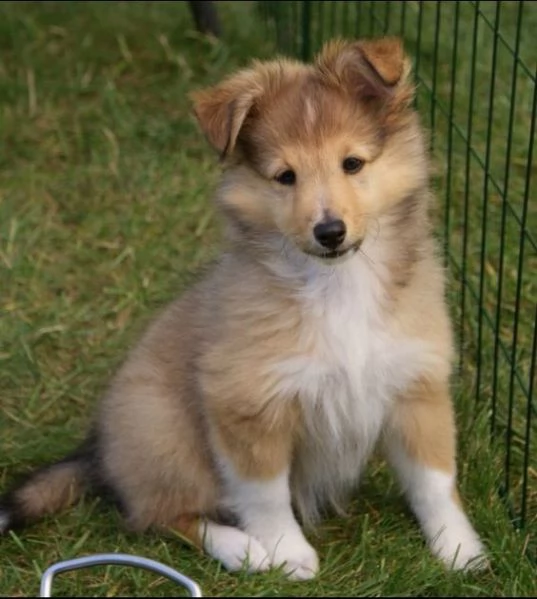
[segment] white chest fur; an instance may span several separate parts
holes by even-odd
[[[298,448],[292,476],[296,502],[305,519],[314,519],[322,503],[329,502],[337,508],[345,493],[356,484],[362,467],[373,449],[394,396],[406,388],[419,373],[427,359],[427,346],[419,340],[398,335],[382,309],[383,295],[382,272],[372,266],[363,255],[359,254],[332,269],[314,266],[306,283],[299,291],[302,312],[301,351],[277,363],[282,389],[299,397],[304,414],[305,434]]]

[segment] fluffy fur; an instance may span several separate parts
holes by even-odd
[[[444,298],[444,276],[431,234],[426,144],[413,102],[409,62],[398,39],[329,42],[312,65],[286,60],[258,63],[193,96],[195,114],[207,138],[221,156],[225,168],[215,200],[226,226],[228,243],[220,258],[200,281],[162,311],[127,358],[100,403],[88,441],[78,453],[33,474],[5,495],[0,505],[0,527],[4,530],[67,506],[90,485],[113,491],[131,529],[154,527],[175,529],[233,570],[245,566],[254,571],[279,566],[296,579],[310,578],[318,571],[318,557],[298,524],[312,525],[326,508],[342,509],[376,444],[382,442],[433,552],[451,567],[483,566],[483,546],[466,517],[456,491],[456,432],[449,390],[452,349],[450,324]],[[316,224],[337,221],[344,223],[344,239],[327,247],[315,233]],[[347,168],[346,158],[360,159]]]

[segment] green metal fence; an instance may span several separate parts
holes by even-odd
[[[274,2],[258,2],[268,30],[282,52],[309,59],[325,40],[335,36],[356,37],[392,34],[403,36],[407,50],[414,59],[415,76],[418,86],[417,105],[430,132],[436,171],[434,183],[442,205],[437,217],[438,232],[444,242],[446,264],[450,270],[450,292],[460,347],[459,393],[474,395],[477,414],[485,412],[490,421],[491,438],[501,451],[502,482],[500,492],[505,499],[515,526],[526,528],[535,540],[537,529],[537,419],[534,399],[537,345],[537,208],[532,184],[537,92],[537,2],[340,1]]]

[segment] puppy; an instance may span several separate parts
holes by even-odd
[[[225,169],[215,199],[226,227],[227,247],[205,275],[155,319],[111,382],[100,404],[86,442],[71,456],[35,472],[3,496],[0,505],[0,530],[4,531],[68,506],[87,489],[108,490],[116,497],[130,529],[172,529],[204,549],[228,569],[258,571],[279,566],[293,579],[309,579],[318,572],[318,556],[300,527],[313,524],[329,508],[339,509],[356,487],[369,456],[379,442],[396,473],[433,553],[450,567],[461,569],[485,564],[483,546],[465,514],[456,489],[456,429],[448,382],[454,349],[444,294],[444,274],[430,229],[427,146],[413,102],[410,63],[398,38],[328,42],[311,65],[289,60],[257,62],[215,86],[193,94],[194,111],[203,132],[220,155]]]

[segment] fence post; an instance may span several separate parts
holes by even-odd
[[[202,0],[202,1],[193,0],[188,2],[197,28],[202,33],[207,33],[211,34],[215,37],[220,37],[222,30],[216,7],[214,6],[214,2]]]
[[[310,2],[306,1],[302,3],[302,35],[303,33],[302,42],[302,57],[304,61],[307,61],[310,57],[311,42],[310,37],[311,11]]]

